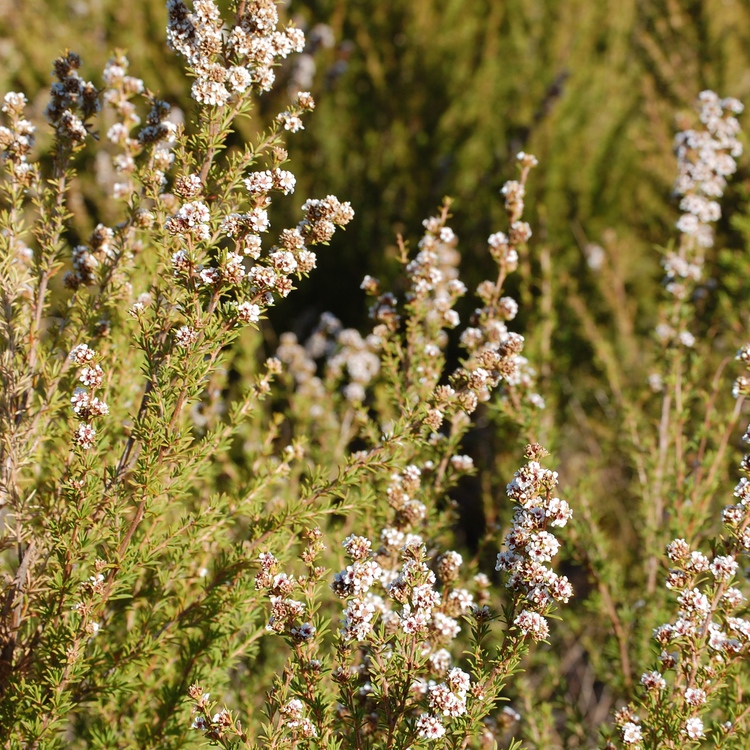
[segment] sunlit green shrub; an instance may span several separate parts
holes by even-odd
[[[340,104],[358,78],[343,71],[322,108],[295,78],[294,54],[305,50],[305,35],[268,0],[237,0],[221,10],[212,0],[169,0],[167,41],[186,63],[187,79],[159,69],[179,107],[160,99],[135,55],[117,51],[92,83],[73,51],[57,58],[48,103],[14,92],[4,98],[2,211],[0,215],[2,599],[0,614],[0,735],[6,747],[350,746],[354,747],[588,747],[606,741],[628,747],[746,746],[748,640],[742,564],[750,547],[747,480],[728,475],[749,380],[740,376],[729,404],[730,358],[745,337],[740,280],[711,281],[714,265],[743,269],[739,252],[713,250],[720,198],[740,156],[738,102],[704,91],[676,142],[681,219],[662,253],[665,293],[651,284],[633,293],[623,243],[643,226],[624,213],[599,246],[579,231],[587,271],[576,270],[561,236],[567,193],[555,175],[575,154],[551,140],[534,205],[542,239],[523,218],[535,159],[519,147],[542,136],[522,132],[496,163],[519,169],[495,209],[485,196],[470,205],[488,226],[485,256],[469,275],[476,297],[459,276],[478,257],[473,242],[462,258],[456,233],[467,212],[445,198],[413,249],[399,234],[383,259],[357,263],[357,279],[337,251],[340,226],[355,249],[360,241],[351,204],[332,196],[293,202],[317,177],[289,172],[287,144],[319,116],[323,129],[295,154],[303,164],[341,152],[339,183],[349,157],[368,169],[372,152],[336,137],[356,133],[362,112]],[[486,33],[487,44],[530,21],[527,40],[561,19],[520,8],[459,24],[457,4],[434,15],[426,3],[390,16],[381,5],[371,13],[373,38],[396,22],[418,41],[414,28],[433,29],[431,56],[454,48],[459,30]],[[358,330],[326,312],[302,334],[275,334],[271,324],[300,284],[317,297],[316,310],[333,307],[330,290],[370,296],[368,325]],[[496,179],[473,181],[492,123],[456,152],[457,191],[489,196]],[[428,146],[405,131],[389,157],[394,170],[440,172]],[[378,175],[387,200],[411,211],[440,203],[440,196]],[[360,193],[368,241],[389,242],[393,224]],[[422,94],[388,87],[387,67],[372,47],[365,63],[394,99],[416,107]],[[471,111],[458,88],[449,97],[459,108],[438,127],[450,143]],[[560,94],[532,68],[527,85],[553,107]],[[503,121],[511,130],[530,117],[529,102],[513,89],[520,110]],[[645,163],[631,179],[665,179],[666,167]],[[566,500],[556,497],[558,479],[540,442],[554,448]],[[580,194],[598,195],[600,182],[581,168]],[[565,525],[563,569],[549,568],[562,543],[551,532]],[[401,63],[440,68],[407,47]],[[590,206],[597,227],[612,226],[610,212]],[[674,209],[660,200],[653,213],[663,224]],[[689,74],[669,67],[676,91]],[[593,352],[594,366],[579,366],[583,350]],[[448,56],[444,80],[459,82]],[[28,117],[44,109],[50,129]],[[345,23],[363,23],[363,5]],[[548,120],[564,136],[563,115]],[[95,165],[97,180],[76,172]],[[431,132],[417,117],[414,132]]]

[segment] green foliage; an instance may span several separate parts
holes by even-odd
[[[186,60],[187,76],[165,54],[164,9],[150,2],[29,3],[4,8],[3,88],[28,92],[4,99],[0,235],[0,738],[6,748],[346,747],[371,748],[597,747],[604,737],[624,747],[744,747],[747,743],[747,657],[750,641],[744,599],[750,494],[735,480],[739,433],[749,382],[729,363],[747,334],[747,188],[742,161],[723,202],[736,210],[726,222],[703,204],[725,191],[717,156],[738,156],[735,102],[704,95],[699,119],[689,111],[697,92],[709,87],[746,96],[748,8],[741,3],[686,0],[603,2],[387,2],[328,0],[286,5],[270,52],[243,46],[243,37],[268,46],[276,6],[268,0],[226,2],[223,21],[210,1],[170,6],[169,45]],[[677,145],[681,175],[704,162],[719,190],[704,176],[676,189],[697,229],[675,225],[673,135],[675,113],[679,130],[697,129],[711,143],[701,151],[687,135]],[[540,443],[552,446],[573,519],[564,532],[562,576],[545,566],[558,550],[552,531],[571,517]],[[50,50],[59,49],[51,95],[46,95]],[[81,41],[85,60],[66,50]]]

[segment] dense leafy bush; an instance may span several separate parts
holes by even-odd
[[[723,251],[720,203],[740,156],[739,101],[703,90],[692,115],[683,107],[672,167],[663,160],[667,98],[683,105],[711,70],[735,76],[733,57],[711,69],[717,31],[677,3],[639,10],[639,47],[650,64],[618,79],[620,99],[602,114],[609,137],[560,146],[569,126],[599,109],[610,72],[553,70],[573,20],[540,4],[411,5],[362,4],[305,9],[295,25],[270,0],[168,1],[166,39],[189,75],[153,63],[162,54],[140,27],[133,32],[136,55],[114,52],[99,77],[72,51],[58,57],[45,107],[35,95],[35,49],[23,73],[27,92],[4,97],[2,210],[0,214],[1,476],[0,735],[7,748],[221,746],[426,747],[692,747],[744,748],[748,741],[746,579],[749,499],[750,459],[738,455],[743,406],[750,384],[731,360],[746,337],[746,264],[737,239],[748,231],[741,215]],[[599,10],[583,2],[569,64],[609,50],[621,64],[630,23],[627,3],[595,34]],[[700,62],[660,54],[680,28],[699,30]],[[651,232],[662,239],[663,290],[640,264]],[[395,219],[432,206],[418,242],[393,233]],[[496,86],[513,110],[476,125],[477,97],[491,98]],[[498,40],[507,40],[527,84],[498,75]],[[328,311],[305,323],[299,311],[348,310],[369,295],[369,321],[352,312],[353,328]],[[349,201],[306,196],[327,174],[336,190],[351,187],[360,224]],[[307,89],[314,59],[330,66],[318,80],[322,106]],[[665,184],[670,171],[681,214],[673,230]],[[389,245],[382,257],[351,260],[364,244]],[[533,210],[540,240],[523,213],[536,180]],[[439,194],[450,185],[462,196],[457,209]],[[637,94],[650,125],[629,113]],[[331,15],[331,27],[312,25],[315,11]],[[580,260],[570,253],[570,230],[585,252]],[[491,200],[501,167],[511,179]],[[523,150],[528,142],[541,147],[542,164]],[[339,43],[342,36],[356,38],[363,55]],[[466,250],[453,230],[466,222]],[[289,171],[290,152],[308,171]],[[275,333],[292,317],[297,333]],[[480,259],[475,236],[489,234]],[[154,94],[159,83],[178,107]],[[750,367],[747,345],[736,358]]]

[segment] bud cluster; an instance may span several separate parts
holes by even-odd
[[[81,286],[93,286],[97,280],[97,272],[101,267],[113,263],[118,255],[114,240],[115,236],[114,231],[100,223],[96,227],[90,235],[88,244],[75,246],[72,251],[72,258],[73,270],[67,273],[64,278],[64,285],[71,289],[77,289]]]
[[[146,124],[135,137],[131,137],[131,131],[142,123],[132,99],[145,93],[144,81],[127,74],[129,62],[123,52],[117,52],[105,66],[103,76],[106,87],[102,100],[115,112],[116,122],[107,129],[107,140],[121,151],[112,157],[112,164],[119,180],[113,183],[113,198],[128,198],[135,189],[134,175],[136,171],[136,159],[146,145],[158,143],[159,147],[152,151],[151,168],[141,176],[148,178],[148,184],[160,191],[166,184],[165,172],[172,164],[174,157],[170,150],[176,131],[175,125],[167,120],[171,108],[164,102],[148,97],[152,107],[146,119]]]
[[[437,386],[424,420],[426,425],[435,432],[440,427],[446,415],[459,410],[469,414],[476,410],[479,403],[488,401],[492,391],[504,382],[508,388],[519,388],[528,392],[528,401],[537,407],[544,407],[544,402],[539,394],[531,392],[535,375],[526,358],[521,355],[525,339],[521,335],[509,332],[506,323],[514,319],[518,311],[518,305],[511,297],[501,296],[507,276],[517,269],[519,260],[518,251],[531,237],[531,230],[528,224],[520,220],[524,207],[525,186],[529,171],[537,164],[536,157],[520,152],[517,157],[521,172],[520,180],[507,182],[502,190],[510,228],[509,235],[499,231],[488,238],[489,250],[498,267],[498,279],[482,281],[476,291],[483,305],[474,311],[469,326],[461,333],[461,343],[469,355],[461,367],[451,377],[450,384]]]
[[[81,63],[80,57],[71,51],[64,56],[57,58],[54,63],[54,74],[58,80],[51,85],[51,95],[45,114],[50,124],[54,126],[60,140],[69,142],[74,147],[83,143],[89,134],[86,121],[100,111],[99,91],[93,83],[84,81],[78,73]]]

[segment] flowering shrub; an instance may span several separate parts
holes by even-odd
[[[224,13],[213,0],[168,0],[167,40],[185,62],[194,103],[187,120],[132,75],[124,52],[115,52],[98,83],[80,77],[81,59],[71,51],[56,60],[46,117],[55,135],[48,160],[39,160],[21,92],[4,97],[0,296],[2,301],[1,483],[0,734],[6,747],[306,746],[372,748],[518,746],[518,740],[581,747],[601,730],[628,747],[684,747],[710,736],[717,747],[743,747],[747,739],[744,665],[750,628],[744,618],[740,559],[750,548],[747,479],[740,480],[709,557],[697,549],[707,542],[711,502],[750,379],[735,381],[736,411],[716,441],[716,395],[697,417],[701,373],[693,309],[722,194],[741,154],[737,101],[705,92],[700,96],[700,127],[677,137],[680,242],[664,253],[667,294],[656,331],[651,389],[664,398],[656,429],[612,379],[628,436],[621,449],[632,461],[643,493],[636,532],[646,554],[620,578],[607,559],[607,530],[586,486],[561,492],[538,436],[549,432],[533,360],[551,363],[515,329],[520,307],[510,289],[531,300],[530,224],[524,220],[527,181],[538,160],[523,151],[517,155],[518,177],[502,187],[507,226],[487,239],[494,276],[480,283],[468,323],[462,323],[461,259],[448,200],[427,220],[415,250],[398,237],[400,280],[389,287],[368,274],[360,286],[371,299],[369,331],[363,334],[325,313],[307,337],[271,334],[274,311],[316,267],[318,251],[355,217],[351,205],[331,195],[301,203],[297,225],[271,230],[275,204],[296,190],[284,140],[302,129],[316,102],[302,90],[248,143],[233,137],[242,118],[261,117],[257,99],[274,87],[276,67],[304,46],[304,33],[282,21],[273,0],[236,0]],[[599,682],[626,704],[613,717],[571,716],[543,695],[567,670],[561,642],[587,632],[569,577],[574,571],[588,589],[585,606],[606,628]],[[70,229],[71,191],[78,160],[96,145],[116,176],[106,187],[115,221],[92,216],[86,241]],[[501,484],[466,451],[487,430],[509,436]],[[475,544],[463,539],[460,496],[480,480],[486,527]],[[631,582],[647,597],[648,612],[632,616]],[[609,364],[593,323],[572,295],[573,305]],[[569,539],[567,576],[550,566]],[[672,566],[660,587],[659,559]],[[653,629],[656,651],[641,643]],[[506,703],[530,708],[528,719]]]

